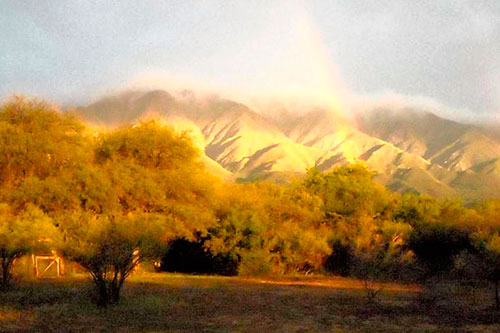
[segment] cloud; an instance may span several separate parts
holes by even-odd
[[[366,95],[358,95],[352,105],[354,113],[361,113],[373,111],[379,109],[387,109],[396,112],[403,112],[409,109],[419,112],[429,112],[444,118],[460,122],[480,124],[495,123],[500,125],[500,111],[497,112],[493,111],[488,112],[474,113],[467,109],[459,109],[448,106],[436,99],[425,96],[400,94],[392,91],[386,91],[384,92]]]

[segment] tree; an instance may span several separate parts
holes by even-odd
[[[63,170],[76,168],[83,163],[88,163],[88,142],[84,138],[84,127],[79,121],[67,114],[62,114],[55,108],[44,102],[15,97],[0,107],[0,184],[3,190],[9,191],[16,187],[29,177],[36,177],[40,179],[56,175]]]
[[[86,163],[86,143],[83,136],[83,125],[69,115],[62,115],[53,107],[43,102],[15,97],[0,106],[0,246],[2,269],[2,286],[7,287],[11,280],[11,270],[15,260],[24,254],[56,245],[57,236],[55,224],[57,223],[50,214],[55,210],[46,205],[47,190],[58,195],[50,198],[51,202],[58,207],[65,205],[66,201],[57,203],[58,198],[67,197],[65,193],[68,189],[64,189],[58,179],[69,170],[77,169],[81,165]],[[52,240],[46,243],[42,240]]]
[[[218,200],[219,204],[216,209],[217,225],[209,230],[206,246],[215,253],[226,254],[238,262],[238,274],[243,275],[283,274],[295,272],[307,273],[316,270],[322,266],[325,258],[329,254],[327,226],[321,223],[321,212],[319,200],[299,187],[282,187],[265,182],[248,184],[226,185]]]
[[[403,197],[394,216],[396,220],[407,223],[413,227],[406,242],[407,248],[414,253],[423,270],[423,278],[425,279],[437,274],[447,273],[453,266],[457,255],[463,251],[467,251],[472,248],[470,238],[471,228],[478,223],[478,217],[476,212],[463,206],[460,201],[450,200],[439,200],[424,196],[410,194]]]
[[[323,224],[330,226],[329,242],[332,250],[330,255],[325,262],[325,266],[329,271],[343,275],[354,274],[364,277],[366,281],[379,277],[390,243],[382,237],[382,227],[386,221],[390,220],[394,204],[394,197],[382,186],[373,181],[374,174],[360,164],[339,167],[327,173],[321,173],[315,169],[311,169],[302,184],[306,190],[320,198],[323,212]]]
[[[393,217],[396,220],[407,223],[413,227],[417,226],[423,223],[426,224],[435,222],[440,211],[439,207],[439,203],[437,199],[432,197],[411,193],[406,193],[399,198]]]
[[[206,233],[207,225],[214,222],[210,208],[211,178],[205,173],[201,164],[197,162],[196,152],[187,138],[175,135],[171,130],[154,122],[148,122],[101,134],[96,140],[94,165],[72,174],[80,190],[75,193],[80,204],[60,217],[60,227],[64,234],[62,253],[68,258],[77,262],[89,272],[93,279],[98,295],[98,305],[105,306],[118,302],[122,286],[135,267],[144,260],[161,258],[169,241],[178,237],[193,239],[200,234]]]
[[[321,173],[314,168],[308,171],[308,175],[303,182],[303,186],[311,193],[320,197],[322,201],[325,217],[330,223],[334,223],[339,220],[354,220],[359,216],[365,214],[375,216],[381,216],[389,206],[390,202],[390,197],[387,190],[382,186],[373,181],[374,173],[370,171],[364,166],[360,164],[355,164],[336,168],[328,173]]]
[[[0,287],[4,290],[9,288],[11,284],[12,274],[12,268],[15,261],[22,256],[30,252],[47,249],[49,243],[54,243],[57,232],[50,218],[39,209],[33,205],[29,205],[24,211],[17,214],[6,204],[0,204],[0,262],[1,266]]]
[[[65,240],[62,249],[62,253],[65,257],[78,263],[89,272],[96,287],[98,297],[97,303],[100,307],[118,303],[121,289],[125,281],[137,266],[142,262],[148,259],[160,257],[163,252],[163,248],[166,243],[164,229],[165,225],[162,216],[153,216],[146,214],[130,214],[118,217],[89,214],[83,214],[79,216],[72,216],[65,224]]]

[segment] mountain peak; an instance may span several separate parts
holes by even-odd
[[[290,110],[283,105],[275,104],[275,109],[258,112],[244,104],[214,95],[208,96],[199,96],[188,90],[172,93],[160,90],[148,91],[131,91],[104,98],[86,107],[79,108],[78,112],[88,121],[109,125],[134,122],[147,117],[159,117],[179,131],[189,130],[204,154],[203,158],[208,168],[214,170],[216,164],[226,171],[216,171],[227,179],[227,173],[241,180],[262,178],[283,181],[292,175],[304,173],[306,169],[315,166],[323,170],[350,163],[362,162],[378,173],[377,180],[393,189],[445,196],[462,196],[470,201],[494,195],[492,186],[500,185],[500,170],[498,166],[500,155],[500,140],[491,130],[446,119],[429,112],[412,108],[380,108],[356,114],[355,124],[351,124],[338,114],[316,107],[305,108],[300,112]]]

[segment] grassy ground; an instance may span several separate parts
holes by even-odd
[[[418,287],[393,284],[386,284],[374,303],[367,302],[365,289],[361,281],[339,278],[270,280],[144,273],[133,276],[126,285],[119,305],[105,309],[98,309],[90,301],[91,290],[87,279],[77,278],[22,283],[18,288],[0,295],[0,331],[62,331],[170,332],[190,331],[201,332],[257,332],[402,331],[500,331],[500,313],[488,308],[491,301],[485,290],[462,289],[448,285],[438,286],[431,292]]]

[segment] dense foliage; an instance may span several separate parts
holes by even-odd
[[[437,276],[473,278],[492,282],[495,286],[497,306],[500,275],[500,200],[492,200],[467,208],[460,201],[444,200],[413,194],[393,193],[373,181],[373,173],[360,164],[339,167],[325,173],[312,169],[303,177],[284,187],[265,182],[244,184],[224,183],[208,174],[198,159],[198,153],[185,134],[179,135],[157,122],[151,121],[108,131],[93,131],[74,118],[45,103],[16,98],[2,105],[0,112],[0,253],[3,288],[9,285],[12,266],[17,258],[30,252],[55,250],[68,259],[79,263],[92,277],[99,296],[98,302],[103,306],[118,302],[122,285],[137,265],[145,260],[162,258],[164,269],[203,273],[257,275],[309,274],[319,272],[358,276],[366,281],[381,279],[427,280]]]

